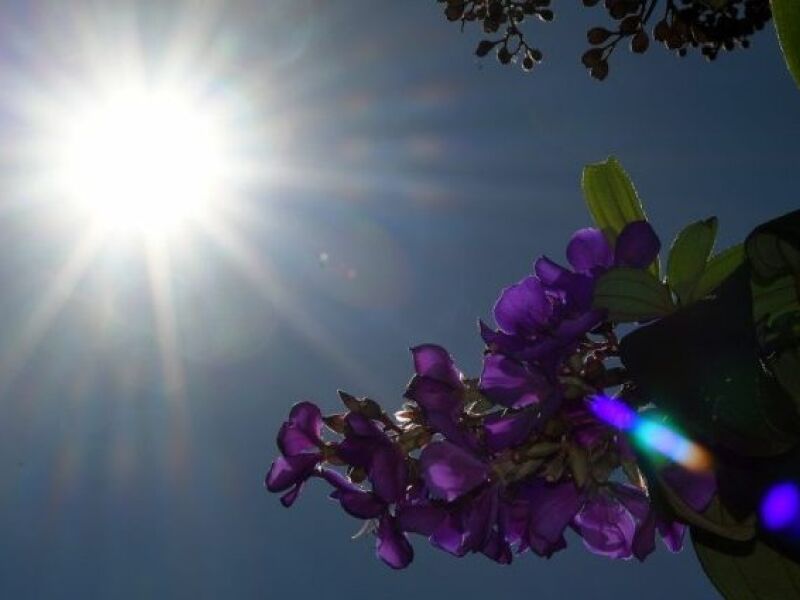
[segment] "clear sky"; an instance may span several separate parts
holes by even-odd
[[[539,253],[562,259],[565,242],[574,229],[590,224],[578,187],[582,165],[615,154],[628,169],[665,244],[684,223],[711,215],[719,216],[722,246],[739,240],[756,224],[795,208],[800,149],[800,96],[784,66],[771,29],[755,37],[753,47],[707,64],[695,55],[681,60],[654,46],[643,58],[619,51],[603,84],[589,79],[579,62],[587,26],[602,23],[604,14],[565,2],[554,23],[533,26],[546,60],[533,75],[472,57],[478,33],[446,22],[434,0],[408,2],[277,0],[214,2],[1,1],[0,9],[0,480],[0,598],[348,598],[352,600],[427,598],[713,598],[690,547],[674,556],[661,547],[644,565],[593,557],[578,541],[549,561],[526,554],[506,568],[476,557],[455,560],[416,541],[417,558],[409,570],[394,573],[374,558],[371,540],[349,540],[359,526],[313,485],[290,512],[263,489],[263,474],[276,453],[274,435],[293,401],[312,399],[332,411],[337,387],[396,405],[412,370],[407,347],[430,340],[447,346],[467,373],[477,375],[482,351],[475,320],[487,316],[500,288],[524,276]],[[76,277],[63,276],[86,230],[36,180],[33,106],[59,104],[58,89],[80,89],[87,56],[99,64],[112,64],[122,42],[140,47],[146,67],[155,71],[182,49],[205,92],[237,106],[232,120],[253,180],[231,210],[228,245],[195,232],[170,249],[171,343],[163,345],[163,315],[154,309],[146,262],[135,242],[104,242]]]

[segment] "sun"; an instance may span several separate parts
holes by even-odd
[[[51,157],[54,189],[74,208],[82,212],[106,233],[133,233],[149,236],[163,236],[173,233],[189,223],[210,218],[216,203],[221,202],[231,184],[235,165],[231,160],[233,152],[224,117],[215,105],[174,85],[156,85],[136,80],[115,82],[84,95],[81,103],[65,113],[53,134]]]

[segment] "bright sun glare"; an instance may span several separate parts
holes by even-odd
[[[64,116],[64,122],[58,125],[53,153],[55,185],[66,198],[106,232],[134,232],[148,236],[169,234],[188,222],[206,219],[213,203],[220,199],[232,169],[229,159],[231,149],[221,116],[188,93],[168,87],[151,87],[137,82],[125,82],[98,92],[75,112]]]

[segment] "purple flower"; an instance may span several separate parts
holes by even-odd
[[[377,540],[376,545],[376,551],[378,555],[386,564],[395,569],[402,569],[407,567],[413,560],[413,549],[408,539],[398,525],[396,520],[388,514],[384,514],[380,519],[376,536]]]
[[[537,277],[529,276],[517,283],[504,289],[494,307],[495,320],[502,331],[508,334],[527,337],[532,337],[547,330],[553,313],[553,306],[545,291],[541,281]]]
[[[321,448],[322,418],[319,408],[311,402],[301,402],[292,407],[288,420],[280,427],[276,442],[282,454],[272,464],[265,478],[265,485],[270,492],[288,492],[281,497],[281,501],[287,508],[295,502],[305,483],[315,472],[322,458]]]
[[[425,447],[420,457],[420,461],[423,475],[427,487],[437,496],[451,502],[476,488],[486,482],[489,476],[489,468],[487,464],[466,450],[449,442],[442,441],[432,443]]]
[[[529,410],[508,414],[494,413],[485,417],[483,426],[485,443],[488,450],[494,454],[517,445],[527,440],[534,429],[542,420],[542,416]]]
[[[661,245],[651,226],[646,221],[628,223],[618,237],[615,248],[611,247],[602,231],[592,228],[579,229],[571,238],[566,253],[572,270],[563,267],[546,257],[536,260],[534,274],[503,290],[494,308],[494,316],[500,331],[494,332],[481,323],[481,333],[490,350],[528,361],[556,360],[572,349],[574,342],[601,322],[604,314],[592,308],[593,293],[596,278],[613,266],[646,267],[655,260]]]
[[[566,252],[567,259],[576,273],[591,274],[604,270],[613,265],[614,257],[614,252],[609,244],[605,235],[601,230],[594,228],[584,228],[575,232],[569,241]]]
[[[601,396],[587,402],[587,391],[611,386],[601,364],[616,352],[617,340],[606,328],[595,329],[604,320],[604,313],[592,307],[595,281],[612,267],[645,268],[656,258],[660,243],[646,221],[627,224],[612,247],[601,230],[588,228],[577,231],[568,242],[566,268],[543,256],[535,263],[534,274],[503,290],[494,308],[497,331],[481,323],[481,334],[488,347],[479,382],[464,378],[445,348],[429,343],[411,348],[415,373],[404,394],[411,402],[393,423],[375,402],[340,393],[348,412],[323,418],[317,406],[306,401],[293,407],[276,440],[281,453],[267,472],[266,485],[270,491],[282,493],[281,502],[290,507],[309,478],[324,479],[332,488],[330,495],[347,514],[364,521],[364,530],[375,534],[377,556],[391,568],[402,569],[412,562],[414,553],[409,534],[425,536],[433,546],[458,557],[477,552],[501,564],[511,563],[513,554],[529,551],[546,558],[566,547],[566,528],[572,528],[591,552],[616,559],[644,558],[653,551],[657,532],[672,552],[681,548],[685,525],[657,512],[644,489],[615,481],[621,467],[637,460],[625,435],[639,417],[621,401],[606,405]],[[716,490],[713,475],[693,473],[673,464],[660,472],[665,484],[697,512],[705,509]],[[323,423],[340,436],[339,442],[322,440]]]
[[[628,224],[621,232],[616,241],[614,256],[614,265],[623,266],[645,269],[656,259],[660,250],[660,241],[649,223],[645,221],[637,221]]]
[[[416,374],[410,382],[404,395],[418,404],[428,425],[435,431],[443,435],[452,442],[467,447],[476,448],[476,440],[461,426],[460,421],[463,410],[465,389],[461,375],[448,352],[442,347],[431,343],[411,348]]]
[[[319,408],[311,402],[301,402],[293,406],[290,412],[289,419],[281,426],[277,438],[278,447],[284,456],[293,456],[311,451],[316,452],[322,443],[321,437],[323,425],[322,416]]]
[[[636,520],[624,503],[607,490],[601,490],[589,497],[573,520],[573,526],[582,538],[587,548],[593,553],[614,558],[630,558],[633,554],[634,536],[636,532]]]
[[[515,527],[520,546],[519,551],[529,548],[539,555],[547,557],[566,547],[564,531],[580,508],[581,494],[573,482],[568,480],[551,483],[537,476],[522,485],[517,494],[517,519],[522,518]]]
[[[324,469],[320,476],[327,480],[335,488],[330,497],[339,501],[343,509],[349,514],[360,519],[376,519],[378,524],[376,531],[376,553],[381,560],[394,569],[402,569],[408,566],[413,560],[413,548],[397,520],[390,511],[390,505],[374,492],[365,491],[351,482],[335,471]]]
[[[485,357],[483,370],[480,380],[480,389],[492,400],[497,403],[510,408],[522,408],[536,404],[540,404],[553,394],[553,386],[541,371],[535,367],[529,367],[517,361],[498,354],[489,354]]]
[[[689,507],[698,512],[704,511],[710,503],[717,490],[715,475],[709,471],[690,471],[677,464],[673,464],[664,468],[661,472],[661,476],[664,481]],[[672,552],[678,552],[682,547],[686,526],[682,523],[665,518],[654,510],[652,506],[648,506],[648,511],[640,517],[641,521],[636,534],[633,551],[637,559],[644,560],[655,548],[655,538],[656,530],[660,535],[667,548]]]
[[[376,422],[359,413],[350,412],[345,419],[347,429],[344,440],[336,447],[337,455],[349,465],[365,469],[375,493],[386,502],[391,503],[402,497],[408,482],[408,470],[405,458],[400,448],[390,440]]]
[[[297,498],[307,480],[315,473],[317,466],[321,460],[321,455],[311,453],[289,457],[279,456],[272,464],[266,476],[265,483],[268,490],[274,493],[288,491],[285,495],[281,497],[281,502],[287,507],[291,506]]]

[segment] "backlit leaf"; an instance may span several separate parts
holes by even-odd
[[[772,13],[781,48],[788,67],[799,87],[800,85],[800,2],[796,0],[771,0]]]
[[[707,263],[705,269],[684,303],[688,304],[707,296],[718,288],[743,262],[745,257],[743,244],[738,244],[713,256]]]
[[[591,215],[595,223],[605,234],[611,244],[615,244],[617,236],[628,223],[646,220],[642,204],[630,178],[617,159],[612,156],[605,161],[584,166],[582,177],[582,189]],[[652,273],[657,277],[659,273],[658,258],[651,266]]]
[[[693,223],[684,228],[677,236],[673,243],[668,257],[667,280],[670,287],[676,294],[682,303],[688,303],[694,289],[704,271],[715,242],[717,231],[717,219],[714,217]]]
[[[618,267],[610,270],[598,279],[594,294],[594,306],[608,310],[609,318],[617,322],[635,322],[665,316],[674,310],[674,305],[668,288],[657,279],[650,271],[624,267]]]

